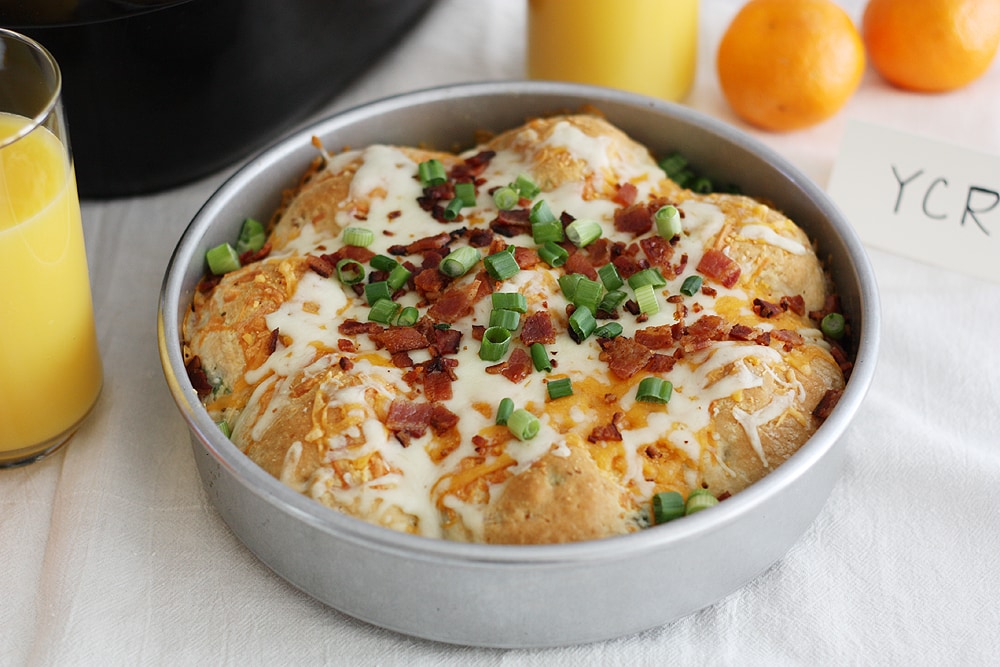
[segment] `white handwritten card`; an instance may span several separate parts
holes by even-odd
[[[827,191],[852,224],[865,244],[939,266],[1000,282],[1000,156],[976,151],[852,119],[848,123]]]

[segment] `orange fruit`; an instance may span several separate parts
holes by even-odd
[[[990,66],[1000,43],[1000,0],[871,0],[865,8],[862,25],[863,39],[874,67],[890,83],[908,90],[927,92],[942,92],[962,87],[982,75]]]
[[[831,0],[749,0],[735,16],[724,33],[717,52],[717,71],[722,91],[732,109],[744,120],[767,130],[784,131],[808,127],[830,118],[847,102],[859,85],[865,66],[865,54],[860,34],[845,11]]]

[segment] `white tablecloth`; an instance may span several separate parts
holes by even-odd
[[[158,195],[84,204],[84,219],[106,383],[97,409],[68,447],[44,462],[0,474],[0,665],[269,664],[743,664],[990,664],[1000,655],[1000,423],[996,402],[1000,392],[1000,286],[924,265],[886,252],[871,251],[883,298],[884,335],[877,376],[868,398],[847,434],[847,468],[817,520],[781,561],[739,592],[691,616],[642,634],[592,645],[538,651],[469,649],[412,639],[353,620],[307,597],[267,569],[231,533],[202,493],[186,430],[162,379],[155,338],[157,293],[172,247],[199,206],[228,174],[232,169]],[[739,1],[702,0],[698,81],[686,104],[752,132],[825,187],[848,117],[865,119],[1000,155],[1000,58],[983,78],[964,90],[942,95],[915,95],[890,88],[869,69],[858,93],[838,117],[812,129],[783,135],[754,132],[728,111],[715,77],[713,53]],[[523,78],[524,7],[515,0],[442,0],[415,31],[326,109],[323,114],[390,94],[450,82]],[[456,53],[446,67],[427,67],[419,53]],[[862,0],[843,0],[852,17],[860,21]]]

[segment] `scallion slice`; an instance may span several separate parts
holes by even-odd
[[[228,243],[224,243],[210,249],[206,253],[206,258],[210,271],[216,275],[221,275],[239,269],[240,265],[239,255],[233,246]]]
[[[577,219],[570,223],[565,229],[565,235],[572,243],[578,247],[584,247],[592,243],[601,237],[602,233],[602,226],[596,221],[588,219]]]
[[[397,264],[397,266],[391,270],[387,279],[387,282],[390,288],[394,291],[404,286],[411,277],[412,273],[402,265]]]
[[[565,298],[572,303],[574,298],[577,286],[580,282],[586,278],[583,274],[575,273],[568,274],[564,274],[558,278],[558,283]]]
[[[251,251],[255,252],[260,250],[264,245],[266,241],[266,234],[263,226],[260,222],[253,218],[248,217],[243,222],[238,240],[235,249],[237,253],[241,255],[246,252]]]
[[[443,184],[447,179],[446,172],[442,162],[436,159],[432,159],[422,162],[418,166],[418,176],[423,187],[433,186]]]
[[[691,275],[684,280],[680,289],[681,294],[688,296],[694,296],[701,288],[703,281],[702,277],[698,275]]]
[[[633,290],[643,285],[650,285],[654,287],[662,287],[666,285],[666,280],[658,268],[652,267],[637,272],[628,278],[628,284]]]
[[[374,241],[374,232],[370,229],[363,227],[348,227],[343,230],[342,239],[346,246],[367,247]]]
[[[370,309],[367,320],[387,325],[391,324],[396,315],[399,312],[401,305],[387,298],[376,300]]]
[[[554,380],[550,380],[547,384],[547,391],[550,400],[553,400],[573,395],[573,391],[571,379],[567,377]]]
[[[519,272],[520,268],[512,253],[505,250],[491,254],[484,258],[484,266],[488,274],[496,280],[505,280],[512,277]]]
[[[651,315],[659,312],[659,304],[654,287],[649,284],[639,286],[634,292],[641,314]]]
[[[568,259],[570,253],[553,241],[545,241],[537,250],[538,254],[541,259],[554,268],[561,267]]]
[[[374,306],[379,300],[391,300],[392,290],[389,286],[387,281],[383,280],[367,284],[364,289],[366,300],[369,306]]]
[[[704,176],[698,176],[694,181],[690,188],[692,190],[700,194],[706,194],[710,193],[714,190],[714,186],[711,180]]]
[[[650,376],[642,379],[639,384],[636,393],[636,400],[644,402],[649,402],[667,404],[671,398],[673,387],[671,382],[658,377]]]
[[[550,372],[553,368],[546,349],[542,343],[536,342],[530,346],[530,353],[535,370],[539,371]]]
[[[509,416],[506,424],[510,432],[517,438],[522,441],[530,440],[536,436],[540,429],[540,422],[538,418],[530,412],[522,408],[514,410]]]
[[[628,295],[626,292],[619,290],[614,290],[606,293],[598,306],[598,311],[602,311],[609,314],[613,313],[628,299]]]
[[[460,212],[464,205],[462,199],[458,197],[454,197],[447,205],[443,211],[443,217],[447,220],[454,220],[459,216]]]
[[[674,152],[661,160],[659,163],[660,168],[672,179],[686,168],[688,164],[687,160],[680,152]]]
[[[493,196],[494,202],[498,209],[503,210],[511,210],[518,204],[520,197],[517,191],[513,187],[505,186],[494,191]]]
[[[360,262],[347,258],[345,258],[338,261],[335,268],[338,280],[346,285],[353,285],[362,281],[365,276],[365,271],[364,267]]]
[[[540,189],[528,175],[520,174],[515,180],[512,186],[521,196],[527,199],[532,199],[540,193]]]
[[[685,503],[684,514],[689,515],[714,506],[719,504],[719,500],[708,490],[699,488],[691,491]]]
[[[593,333],[596,336],[602,338],[615,338],[623,333],[623,329],[622,325],[616,322],[608,322],[598,327]]]
[[[222,420],[215,423],[220,430],[227,439],[231,437],[231,430],[230,426],[226,420]]]
[[[652,507],[654,524],[658,525],[684,516],[685,512],[685,502],[683,496],[679,493],[675,491],[669,492],[661,492],[654,495],[652,499]]]
[[[502,309],[493,309],[490,314],[488,327],[501,327],[509,331],[513,331],[517,329],[520,319],[520,315],[517,311]]]
[[[413,326],[417,321],[419,317],[419,312],[417,308],[412,306],[407,306],[402,309],[397,319],[396,324],[399,326]]]
[[[506,425],[510,416],[514,410],[514,403],[512,399],[508,397],[504,397],[500,402],[498,406],[495,422],[498,425]]]
[[[384,255],[375,255],[369,262],[372,268],[377,270],[390,272],[398,266],[399,266],[399,262],[390,256]]]
[[[625,284],[613,263],[609,262],[597,269],[598,275],[606,289],[610,291],[619,289]]]
[[[596,313],[599,304],[603,295],[603,285],[598,281],[584,277],[577,282],[572,300],[573,303],[579,307],[584,307],[589,309],[592,313]]]
[[[654,221],[656,225],[659,236],[669,240],[682,233],[683,229],[682,226],[680,213],[677,208],[671,205],[666,205],[657,210],[654,215]]]
[[[558,243],[564,240],[564,229],[561,222],[557,220],[551,220],[543,222],[531,224],[532,235],[534,242],[539,245],[543,245],[548,242]]]
[[[550,222],[558,220],[551,210],[545,200],[540,200],[531,207],[529,214],[529,220],[533,225]]]
[[[512,337],[510,331],[502,327],[494,326],[486,329],[482,338],[479,356],[483,361],[499,361],[506,353],[509,347]]]
[[[492,307],[496,309],[502,309],[511,310],[523,314],[527,312],[527,300],[524,294],[514,292],[495,292],[491,295]]]
[[[594,332],[597,327],[596,320],[592,312],[588,308],[577,307],[569,319],[569,324],[571,336],[578,344],[587,338]]]
[[[835,312],[831,312],[824,316],[820,323],[820,327],[823,334],[829,338],[835,340],[840,340],[844,335],[846,331],[846,321],[843,315]]]
[[[476,205],[476,196],[474,183],[470,182],[458,182],[454,187],[455,197],[461,200],[464,206],[471,207]]]
[[[441,272],[450,277],[455,278],[463,275],[467,272],[480,260],[481,256],[479,250],[470,246],[462,246],[452,251],[440,262],[439,267]]]

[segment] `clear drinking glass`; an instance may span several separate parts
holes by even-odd
[[[55,61],[39,43],[16,33],[0,28],[0,468],[36,462],[68,441],[95,403],[102,387],[102,370],[95,329],[91,293],[74,169],[61,101],[61,74]]]

